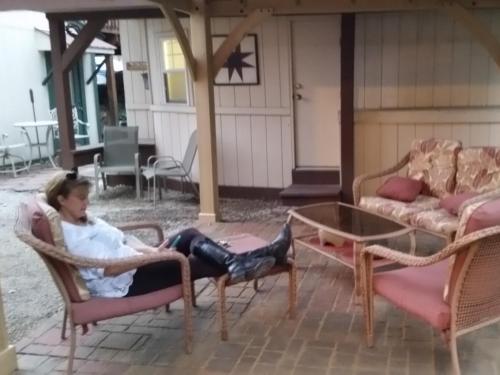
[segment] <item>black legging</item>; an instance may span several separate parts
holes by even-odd
[[[178,261],[165,261],[154,263],[139,267],[133,277],[133,281],[126,296],[133,296],[145,294],[179,284],[182,280],[181,269]],[[194,280],[207,277],[213,277],[220,276],[225,273],[224,270],[216,268],[191,254],[190,251],[190,245],[193,238],[203,234],[196,229],[189,228],[174,235],[169,238],[169,243],[171,243],[180,235],[180,239],[176,246],[176,250],[184,254],[189,260],[191,272],[191,279]]]

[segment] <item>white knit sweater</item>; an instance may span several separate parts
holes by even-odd
[[[62,227],[65,241],[68,251],[78,256],[101,259],[110,259],[123,258],[141,254],[125,244],[126,240],[123,232],[100,219],[96,218],[85,224],[77,225],[62,221]],[[103,268],[80,268],[79,271],[87,286],[91,295],[102,297],[124,297],[128,292],[129,287],[133,281],[133,276],[136,270],[131,270],[116,276],[105,277]]]

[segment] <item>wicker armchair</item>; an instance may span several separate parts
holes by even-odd
[[[142,255],[115,260],[105,260],[80,257],[72,255],[63,247],[54,245],[49,223],[45,214],[40,208],[39,202],[33,201],[21,203],[18,210],[18,215],[14,230],[18,238],[35,250],[45,263],[65,303],[65,311],[62,334],[65,339],[66,322],[69,318],[70,334],[70,347],[67,371],[68,375],[73,372],[73,362],[76,345],[76,326],[81,325],[85,334],[88,330],[87,325],[97,321],[130,314],[166,305],[180,298],[184,299],[185,349],[190,354],[192,346],[192,300],[189,262],[183,254],[169,251]],[[104,274],[108,276],[116,275],[140,266],[166,260],[174,260],[180,262],[182,275],[182,284],[139,296],[118,298],[104,298],[92,297],[87,293],[81,291],[82,287],[76,267],[95,267],[104,269]],[[159,242],[163,241],[163,232],[158,225],[150,223],[135,224],[131,223],[119,229],[125,230],[142,229],[148,228],[157,231]]]
[[[491,212],[499,212],[500,200],[493,202],[481,202],[467,207],[460,222],[456,240],[437,253],[426,257],[420,257],[396,251],[383,246],[375,245],[367,247],[362,251],[362,272],[366,333],[368,347],[373,345],[374,294],[378,294],[405,311],[429,323],[432,327],[441,331],[451,351],[454,373],[460,374],[456,337],[499,321],[500,317],[500,280],[498,276],[500,266],[500,213],[486,218]],[[372,266],[374,256],[391,260],[407,267],[401,269],[374,274]]]

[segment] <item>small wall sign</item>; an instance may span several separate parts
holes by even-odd
[[[148,69],[148,63],[144,61],[128,61],[130,62],[126,62],[126,70],[131,71],[147,71]]]

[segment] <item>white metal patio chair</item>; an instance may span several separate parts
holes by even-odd
[[[105,126],[103,130],[104,145],[102,154],[94,154],[94,165],[96,196],[100,195],[99,185],[99,175],[101,173],[104,191],[107,186],[106,175],[134,175],[136,184],[136,195],[138,200],[140,197],[140,177],[139,156],[138,133],[138,127],[125,127]]]
[[[17,177],[17,173],[26,170],[28,173],[31,166],[32,155],[31,154],[31,147],[29,147],[30,153],[30,159],[28,163],[22,156],[18,155],[12,153],[12,151],[20,148],[26,147],[27,143],[7,144],[6,138],[8,138],[8,134],[4,133],[1,135],[0,152],[0,156],[2,160],[2,163],[0,167],[0,173],[11,173],[12,171],[14,177]],[[26,137],[26,131],[22,130],[21,131]],[[21,163],[20,167],[15,164]]]
[[[172,178],[180,178],[182,186],[182,190],[184,193],[184,183],[188,181],[196,197],[199,197],[199,192],[190,175],[197,150],[197,132],[195,129],[191,135],[182,161],[177,160],[171,156],[161,156],[153,155],[148,158],[146,167],[142,167],[142,175],[146,178],[148,185],[148,200],[150,197],[150,181],[153,180],[153,204],[156,205],[156,195],[157,177]],[[159,190],[159,197],[161,200],[161,187]]]
[[[89,137],[88,133],[90,128],[90,124],[79,119],[78,115],[78,111],[76,107],[72,107],[72,114],[74,133],[74,137],[75,141],[88,141]],[[58,120],[57,115],[57,108],[53,108],[49,110],[49,115],[51,119],[56,121]],[[58,128],[54,128],[54,137],[59,139]]]

